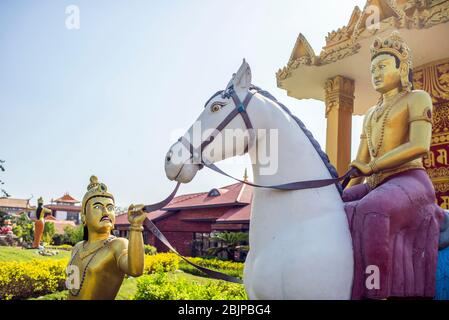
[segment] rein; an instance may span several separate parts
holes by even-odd
[[[220,174],[252,187],[289,191],[319,188],[338,183],[343,180],[342,185],[343,190],[347,185],[354,174],[358,172],[358,169],[352,168],[342,176],[336,178],[302,181],[288,183],[275,185],[261,185],[238,179],[226,173],[212,163],[203,160],[201,151],[213,142],[218,133],[222,131],[237,115],[241,116],[248,130],[253,129],[250,119],[246,110],[251,99],[256,92],[249,91],[242,103],[236,93],[232,89],[231,94],[235,107],[217,127],[213,134],[203,141],[197,151],[188,140],[182,137],[178,140],[181,143],[188,149],[191,155],[191,159],[197,160],[201,169],[206,167]],[[151,220],[146,218],[144,224],[153,234],[158,239],[169,249],[189,264],[201,271],[212,278],[237,283],[243,283],[241,279],[203,267],[191,262],[177,251]],[[150,205],[145,206],[142,210],[148,213],[162,209],[172,201],[176,194],[181,183],[178,182],[171,194],[165,199],[160,202]],[[245,148],[247,153],[249,142]],[[250,140],[254,138],[250,136]]]
[[[180,254],[170,243],[168,240],[157,227],[150,219],[146,218],[143,224],[152,232],[155,237],[159,240],[171,251],[177,255],[186,262],[204,273],[210,277],[215,279],[222,280],[230,282],[242,284],[243,282],[241,279],[219,272],[200,266],[190,261],[185,257]],[[161,209],[171,202],[175,196],[178,190],[181,183],[178,182],[171,194],[165,199],[160,202],[150,205],[145,206],[142,211],[149,213]]]

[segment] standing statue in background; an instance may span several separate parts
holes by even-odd
[[[362,135],[356,159],[349,165],[358,169],[359,173],[344,192],[343,197],[353,239],[354,257],[354,280],[352,298],[385,299],[395,297],[421,297],[432,298],[435,293],[435,276],[437,264],[439,232],[439,222],[444,214],[442,209],[435,204],[436,200],[433,186],[423,166],[422,157],[429,152],[432,134],[432,100],[427,92],[412,89],[412,63],[410,50],[396,31],[384,40],[376,39],[371,48],[371,71],[373,87],[381,94],[378,104],[369,109],[364,118]],[[369,281],[369,276],[378,276],[378,281]]]
[[[115,218],[115,204],[113,195],[109,193],[105,184],[99,183],[97,177],[92,176],[82,201],[81,218],[84,228],[84,240],[76,244],[73,249],[67,272],[68,277],[66,283],[69,290],[69,299],[92,300],[111,300],[115,298],[124,278],[125,274],[135,277],[142,275],[144,266],[144,246],[142,234],[143,228],[142,224],[147,215],[142,211],[143,206],[130,206],[128,212],[128,219],[130,223],[129,241],[125,238],[115,237],[111,233],[114,228]]]
[[[43,207],[43,198],[41,197],[39,198],[38,199],[38,206],[36,210],[36,219],[34,225],[34,235],[33,248],[39,248],[42,237],[44,231],[45,219],[45,215],[47,214],[51,214],[51,210],[47,208]]]

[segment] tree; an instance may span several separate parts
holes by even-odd
[[[22,213],[21,215],[15,218],[14,219],[13,232],[17,237],[21,238],[25,242],[32,242],[34,237],[33,230],[33,223],[26,213]]]
[[[235,252],[239,250],[244,250],[248,247],[243,245],[248,243],[249,238],[248,233],[242,232],[218,232],[211,236],[211,240],[215,240],[221,244],[221,246],[209,248],[210,253],[216,256],[221,252],[226,252],[229,258],[234,261],[235,259]]]
[[[49,245],[51,245],[53,240],[52,240],[55,233],[55,227],[53,222],[45,222],[43,236],[43,241]]]
[[[64,233],[63,242],[65,244],[69,244],[74,245],[79,242],[83,240],[83,234],[84,230],[83,229],[83,225],[79,225],[75,227],[70,226],[66,226],[64,229]]]
[[[5,169],[3,163],[4,165],[5,161],[0,159],[0,170],[1,172],[5,172]],[[5,197],[9,197],[10,196],[6,191],[5,189],[1,188],[0,187],[0,191]],[[4,185],[4,183],[0,178],[0,186]]]

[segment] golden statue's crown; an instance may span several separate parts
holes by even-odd
[[[82,209],[83,213],[85,211],[85,207],[88,201],[93,198],[96,197],[103,197],[114,199],[113,195],[109,193],[107,187],[104,183],[100,183],[95,175],[90,176],[90,183],[87,188],[87,191],[83,198],[82,203]]]
[[[401,63],[407,63],[410,69],[412,67],[411,50],[400,35],[398,31],[394,31],[392,34],[384,39],[378,38],[375,39],[371,47],[371,60],[377,55],[381,53],[389,53],[395,56],[400,59]]]

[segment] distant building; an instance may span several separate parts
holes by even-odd
[[[44,206],[52,211],[52,215],[56,220],[63,221],[67,220],[72,221],[76,224],[80,224],[80,218],[81,206],[77,205],[81,202],[71,196],[67,193],[61,197],[55,200],[51,199],[51,204]]]
[[[215,188],[207,192],[182,195],[173,199],[170,204],[161,210],[149,213],[146,216],[155,224],[171,243],[182,255],[191,256],[205,255],[207,249],[218,245],[210,240],[211,234],[218,231],[243,232],[248,232],[251,212],[252,188],[242,183],[237,183],[221,188]],[[128,237],[129,222],[126,214],[117,216],[115,226],[119,236]],[[156,239],[150,231],[144,228],[143,236],[145,243],[155,246],[159,252],[167,251],[166,246]]]
[[[35,207],[30,205],[30,199],[22,199],[12,198],[0,197],[0,211],[7,213],[11,215],[17,215],[23,213],[25,213],[29,215],[36,209]]]

